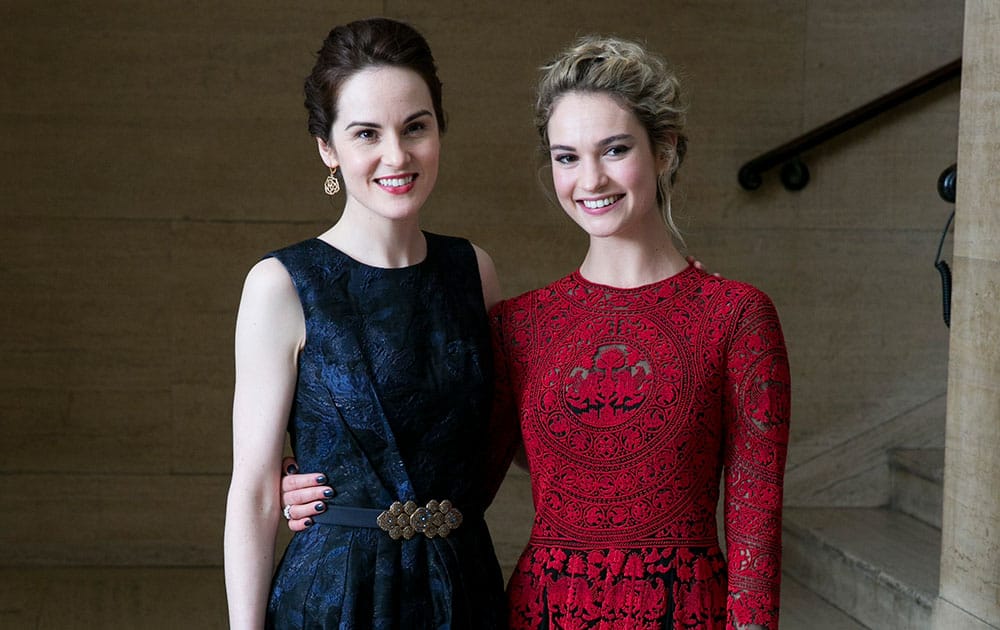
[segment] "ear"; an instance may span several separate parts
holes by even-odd
[[[334,169],[339,166],[339,161],[337,158],[335,149],[325,141],[322,138],[316,137],[317,144],[319,153],[322,160],[327,167]]]

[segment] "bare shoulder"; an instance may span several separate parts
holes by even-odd
[[[247,274],[244,284],[237,321],[238,334],[241,329],[248,333],[253,331],[295,343],[303,338],[305,329],[304,316],[298,294],[291,277],[282,263],[274,258],[267,258],[256,263]]]
[[[298,295],[291,277],[282,263],[274,258],[267,258],[256,263],[249,271],[244,282],[240,310],[250,309],[277,312],[294,307],[300,308]]]
[[[485,268],[495,271],[494,263],[489,253],[479,246],[474,243],[471,243],[476,255],[477,261],[481,270]]]
[[[254,294],[263,293],[265,297],[280,297],[281,294],[290,292],[294,295],[295,289],[291,277],[283,264],[275,258],[266,258],[256,263],[247,274],[244,284],[244,294]]]
[[[494,263],[490,255],[483,249],[473,243],[472,245],[476,255],[483,290],[484,302],[487,310],[491,309],[501,300],[501,290],[499,280]]]

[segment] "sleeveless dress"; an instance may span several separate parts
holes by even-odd
[[[465,521],[447,537],[395,539],[379,528],[351,527],[318,523],[292,537],[273,579],[267,617],[267,628],[352,629],[485,629],[506,627],[506,614],[502,577],[483,514],[491,498],[487,453],[493,370],[488,323],[474,249],[466,240],[426,233],[426,260],[407,268],[387,269],[366,266],[317,238],[269,254],[284,264],[300,297],[306,324],[306,343],[298,358],[298,381],[287,429],[300,470],[324,472],[337,494],[326,504],[386,510],[394,501],[450,500],[462,513]]]
[[[789,368],[779,319],[768,296],[748,284],[716,278],[689,266],[677,275],[644,287],[621,289],[591,283],[576,272],[548,286],[501,303],[493,312],[497,362],[497,402],[499,413],[517,413],[529,463],[536,514],[530,539],[508,584],[511,629],[674,630],[722,630],[758,623],[772,630],[778,627],[780,579],[782,486],[790,412]],[[726,555],[720,549],[715,518],[721,480],[725,489]]]

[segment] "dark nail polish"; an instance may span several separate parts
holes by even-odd
[[[306,519],[304,522],[304,524],[307,528],[310,527],[314,524],[312,520],[310,519]]]
[[[333,490],[331,489],[326,489],[323,494],[327,498],[332,498],[335,494]]]
[[[316,478],[316,482],[321,485],[326,483],[327,481],[325,475],[318,475]]]
[[[317,512],[321,512],[325,511],[326,507],[324,503],[321,502],[316,504],[315,505],[314,507]]]
[[[298,469],[296,465],[294,464],[289,464],[286,470],[288,475],[289,474],[296,474],[298,473]]]

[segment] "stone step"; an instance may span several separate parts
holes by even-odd
[[[786,572],[782,575],[780,625],[781,630],[869,630],[809,589]]]
[[[938,586],[940,546],[940,531],[912,517],[887,508],[785,508],[783,571],[866,627],[881,630],[918,630],[929,628],[932,608]]]
[[[898,449],[890,452],[891,490],[891,507],[926,523],[940,530],[942,518],[944,456],[943,449]]]

